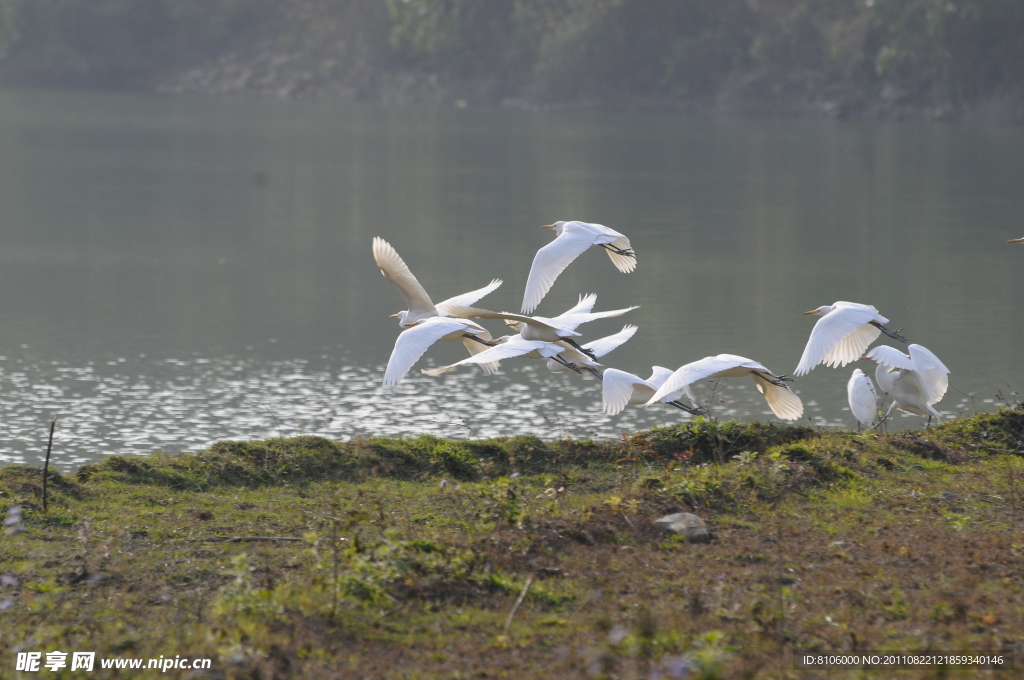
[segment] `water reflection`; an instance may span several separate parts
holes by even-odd
[[[285,434],[439,434],[480,436],[516,434],[606,436],[679,416],[632,408],[612,420],[600,415],[597,382],[574,375],[549,376],[542,367],[508,361],[503,374],[489,379],[469,370],[432,380],[416,374],[391,393],[376,387],[399,327],[387,316],[403,307],[397,293],[374,269],[369,242],[377,234],[391,241],[436,300],[479,287],[499,276],[506,284],[486,299],[490,307],[518,310],[533,253],[551,239],[539,226],[562,218],[603,222],[629,235],[640,260],[635,274],[616,273],[602,253],[584,253],[559,279],[537,312],[551,316],[573,305],[580,293],[598,292],[598,310],[642,305],[627,317],[588,325],[586,341],[637,323],[640,332],[606,359],[611,366],[646,376],[652,363],[674,367],[710,354],[732,353],[753,358],[777,373],[793,371],[813,322],[800,313],[841,299],[873,304],[912,340],[931,348],[952,369],[950,391],[937,408],[954,413],[973,399],[981,409],[1024,385],[1019,353],[1024,334],[1021,249],[1006,245],[1024,213],[1024,132],[1016,129],[928,127],[797,121],[702,120],[659,115],[396,110],[318,104],[72,93],[0,91],[0,340],[1,460],[34,460],[45,447],[45,423],[59,410],[58,442],[69,463],[116,452],[197,449],[217,439],[277,435],[272,410]],[[815,422],[854,424],[844,405],[849,371],[819,367],[795,384]],[[735,380],[719,406],[724,416],[769,417],[761,397]],[[461,358],[460,347],[434,347],[426,358],[438,366]]]

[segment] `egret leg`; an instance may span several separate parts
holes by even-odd
[[[574,363],[567,361],[557,354],[556,356],[552,357],[555,361],[578,373],[582,373],[581,369]]]
[[[881,324],[875,321],[868,322],[880,330],[889,337],[902,342],[907,343],[907,339],[900,334],[903,328],[898,328],[894,331],[889,330]]]
[[[463,336],[490,347],[500,344],[496,341],[487,341],[480,338],[473,334],[465,333],[464,332]]]
[[[594,375],[599,379],[603,379],[603,374],[597,369],[593,367],[587,366],[583,366],[582,368],[587,371]]]
[[[585,348],[581,346],[574,340],[566,337],[567,338],[560,338],[592,359],[596,361],[597,357],[595,353],[591,350]]]
[[[755,375],[776,386],[785,387],[784,381],[792,381],[793,379],[786,376],[776,376],[773,374],[765,374],[758,371],[752,371],[752,374]]]
[[[875,429],[879,428],[885,424],[888,420],[892,410],[896,405],[895,399],[894,401],[885,414],[880,420],[878,424],[871,429]]]
[[[674,407],[678,409],[683,410],[693,415],[705,415],[704,411],[699,408],[690,407],[681,402],[677,400],[673,401],[666,402],[662,402],[666,404]]]
[[[620,249],[609,244],[601,244],[602,247],[609,251],[626,257],[635,258],[635,254],[633,250],[629,249]]]
[[[926,430],[929,429],[930,429],[930,423],[932,419],[932,417],[930,414],[927,419],[926,426]]]

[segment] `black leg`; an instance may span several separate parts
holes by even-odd
[[[758,371],[752,371],[753,374],[776,386],[783,387],[787,387],[783,381],[792,381],[793,379],[786,376],[776,376],[772,374],[767,375]]]
[[[894,331],[889,330],[879,323],[875,321],[868,322],[880,330],[889,337],[902,342],[907,343],[907,339],[900,334],[903,328],[898,328]]]
[[[705,415],[705,413],[702,409],[690,407],[679,401],[675,400],[676,401],[662,402],[668,405],[672,406],[678,409],[683,410],[693,415]]]
[[[578,373],[582,373],[579,367],[574,363],[568,362],[557,355],[552,357],[555,361]]]
[[[585,348],[581,346],[574,340],[570,338],[560,338],[592,359],[596,360],[597,358],[596,354],[591,350]]]
[[[628,257],[635,259],[635,252],[631,249],[620,249],[610,245],[611,244],[601,244],[602,247],[609,251],[623,256]]]
[[[489,347],[498,345],[499,343],[493,340],[491,341],[486,341],[472,334],[464,333],[463,336],[471,339],[477,342],[485,345]]]

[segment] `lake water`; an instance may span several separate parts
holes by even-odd
[[[464,351],[458,343],[436,345],[397,389],[378,386],[399,326],[387,316],[404,308],[397,293],[377,272],[369,250],[372,237],[380,234],[395,246],[436,301],[502,277],[506,284],[480,304],[518,312],[533,253],[552,238],[538,226],[564,218],[600,222],[630,235],[640,260],[636,273],[620,275],[601,252],[586,252],[559,279],[537,312],[551,316],[574,304],[579,293],[596,292],[599,310],[641,304],[629,315],[582,327],[589,340],[637,323],[640,332],[603,363],[647,376],[653,363],[673,368],[710,354],[733,353],[759,360],[778,373],[793,371],[814,321],[801,312],[840,299],[873,304],[911,339],[934,350],[952,370],[950,390],[937,408],[950,414],[991,408],[1024,386],[1024,249],[1003,242],[1024,235],[1024,130],[812,121],[712,119],[646,114],[387,109],[334,104],[66,92],[0,91],[0,463],[40,461],[50,418],[59,416],[53,454],[63,470],[107,454],[197,450],[217,440],[315,434],[333,437],[432,433],[449,437],[513,435],[617,437],[620,432],[679,420],[675,410],[630,408],[615,418],[600,414],[600,383],[588,376],[549,374],[539,362],[508,360],[496,377],[469,368],[428,379],[417,368],[458,360]],[[852,426],[844,388],[852,369],[818,368],[794,384],[813,423]],[[774,419],[747,379],[724,389],[716,411],[723,417]],[[920,427],[924,419],[909,416],[895,420],[898,427]]]

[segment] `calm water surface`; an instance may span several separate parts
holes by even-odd
[[[912,339],[936,352],[952,370],[950,391],[937,407],[948,414],[989,408],[1023,386],[1024,248],[1003,243],[1024,233],[1024,130],[800,121],[709,120],[659,115],[400,110],[320,104],[125,95],[5,91],[0,100],[0,462],[36,462],[42,455],[49,418],[60,416],[54,452],[65,469],[106,454],[196,450],[215,441],[307,433],[336,437],[430,433],[454,437],[517,434],[606,437],[680,417],[665,409],[630,409],[615,418],[600,414],[600,383],[589,377],[550,374],[534,361],[510,361],[492,378],[470,368],[431,379],[414,372],[395,390],[378,386],[399,327],[388,315],[402,308],[400,296],[376,271],[369,249],[373,235],[391,240],[436,301],[503,277],[505,285],[481,304],[518,311],[532,255],[552,237],[537,227],[562,218],[601,222],[629,234],[640,257],[636,273],[619,275],[601,253],[587,252],[562,275],[537,312],[551,316],[574,304],[579,293],[597,292],[599,310],[640,304],[630,315],[584,326],[587,340],[614,332],[627,322],[641,327],[634,339],[606,358],[605,364],[647,376],[653,363],[673,368],[709,354],[729,352],[757,359],[776,372],[792,372],[814,320],[800,312],[841,299],[874,304]],[[814,423],[854,425],[844,402],[850,370],[819,368],[795,384]],[[720,416],[773,418],[748,381],[731,381],[716,407]],[[462,357],[461,345],[434,347],[419,365],[439,365]],[[898,425],[918,428],[923,419],[907,416]]]

